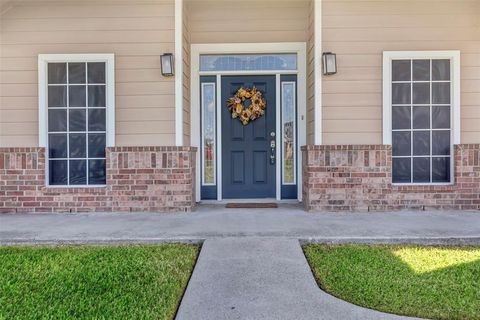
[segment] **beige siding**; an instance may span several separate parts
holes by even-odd
[[[306,41],[306,25],[309,1],[301,0],[279,0],[247,1],[227,0],[205,1],[194,0],[189,2],[190,12],[191,43],[240,43],[263,42],[285,42]]]
[[[183,125],[184,141],[184,145],[190,146],[191,142],[190,109],[190,76],[191,72],[190,65],[190,47],[191,43],[190,36],[190,27],[189,10],[188,6],[184,3],[183,12]]]
[[[462,143],[480,143],[480,0],[417,0],[379,0],[375,1],[355,0],[344,1],[330,0],[323,0],[323,50],[337,52],[338,74],[323,78],[323,140],[325,144],[382,144],[382,51],[387,50],[411,51],[416,50],[461,50],[461,95]]]
[[[314,29],[315,25],[314,8],[314,0],[309,2],[309,8],[307,32],[307,100],[307,113],[306,117],[307,123],[307,144],[314,144],[315,128],[315,114],[314,110],[315,106],[315,63],[314,56],[315,34]]]
[[[106,1],[85,2],[78,0],[69,0],[61,2],[20,2],[2,15],[0,25],[0,146],[38,146],[38,125],[37,54],[56,53],[114,53],[116,62],[116,145],[173,145],[175,141],[174,108],[174,79],[161,77],[159,58],[160,54],[174,51],[174,0]]]

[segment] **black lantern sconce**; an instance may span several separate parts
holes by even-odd
[[[174,74],[174,61],[173,54],[171,53],[164,53],[164,54],[160,56],[161,67],[161,71],[163,76],[173,76]]]
[[[337,69],[336,54],[331,52],[324,52],[323,55],[322,59],[323,65],[323,75],[332,75],[337,73]]]

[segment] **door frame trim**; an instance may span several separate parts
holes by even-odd
[[[280,125],[280,74],[297,74],[297,125],[299,129],[297,138],[297,197],[298,201],[302,201],[302,173],[298,171],[299,166],[302,162],[301,146],[306,144],[306,42],[287,42],[285,43],[243,43],[197,44],[191,44],[191,65],[190,96],[191,110],[190,115],[191,137],[191,145],[199,148],[201,147],[200,112],[200,75],[215,75],[217,86],[217,158],[217,201],[222,200],[222,175],[221,120],[220,116],[221,100],[221,75],[276,75],[276,107],[277,113],[276,118],[276,129],[279,133]],[[297,53],[297,71],[272,71],[210,72],[204,72],[200,73],[199,62],[201,54],[251,54],[254,53]],[[281,200],[281,161],[277,161],[276,172],[276,199]],[[201,179],[200,174],[196,174],[196,201],[200,202]],[[196,154],[196,172],[201,172],[200,152]],[[281,157],[280,148],[277,148],[277,160]],[[276,135],[278,147],[281,143],[279,134]]]

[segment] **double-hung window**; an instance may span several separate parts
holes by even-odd
[[[459,141],[459,52],[384,52],[384,143],[392,145],[392,182],[398,184],[447,184],[453,182],[453,145]]]
[[[39,55],[40,145],[46,147],[46,172],[48,186],[100,186],[106,184],[106,147],[114,145],[114,65],[113,55],[94,54],[90,55]]]

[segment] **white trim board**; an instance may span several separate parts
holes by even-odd
[[[175,52],[174,56],[175,88],[175,146],[183,146],[184,142],[183,131],[183,64],[183,0],[175,0]]]
[[[199,148],[201,144],[200,118],[196,115],[200,114],[200,75],[217,75],[217,101],[219,101],[220,84],[219,82],[222,74],[255,74],[264,75],[268,74],[272,75],[283,74],[297,74],[298,98],[297,124],[298,128],[298,142],[297,146],[298,164],[302,164],[302,154],[299,146],[306,145],[306,43],[302,42],[293,42],[289,43],[240,43],[218,44],[191,44],[191,140],[191,145]],[[281,71],[277,72],[271,71],[228,72],[208,73],[200,72],[199,60],[201,54],[252,54],[254,53],[258,54],[267,53],[297,53],[297,72]],[[217,200],[222,200],[221,151],[221,124],[218,120],[220,112],[217,113]],[[300,173],[297,176],[297,200],[302,201],[302,177]],[[200,175],[196,176],[196,186],[197,190],[201,190],[201,180]],[[196,165],[198,169],[200,165],[200,152],[197,152],[197,158]],[[196,202],[200,201],[200,191],[196,193]],[[276,198],[280,200],[279,187],[276,187],[277,193]],[[281,184],[281,179],[277,178],[277,185]],[[222,104],[217,103],[217,109]],[[277,161],[278,167],[281,161]],[[279,172],[280,166],[276,172]]]
[[[314,0],[314,74],[314,145],[321,145],[323,142],[323,124],[322,95],[322,70],[321,66],[322,58],[322,0]]]

